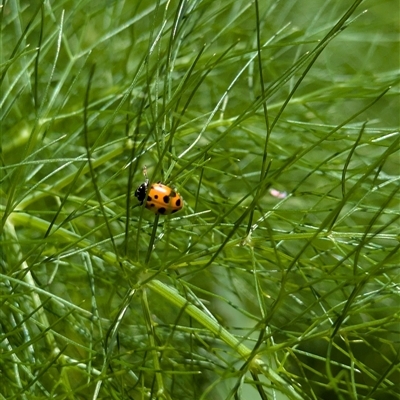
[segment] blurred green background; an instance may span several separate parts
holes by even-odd
[[[1,249],[1,398],[8,399],[232,399],[398,399],[399,365],[399,220],[399,5],[397,1],[266,1],[60,1],[41,2],[5,1],[1,9]],[[184,210],[170,217],[158,217],[138,205],[133,193],[144,180],[144,165],[152,181],[161,181],[177,189],[184,199]],[[189,304],[200,311],[193,314]]]

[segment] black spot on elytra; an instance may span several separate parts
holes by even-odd
[[[166,194],[163,198],[163,202],[166,204],[169,204],[170,200],[170,197],[167,195]]]

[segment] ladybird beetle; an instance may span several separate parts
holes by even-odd
[[[142,205],[147,195],[147,199],[145,207],[156,214],[168,215],[177,212],[183,208],[183,199],[176,191],[160,182],[156,183],[150,185],[148,179],[139,186],[135,192],[135,196]]]

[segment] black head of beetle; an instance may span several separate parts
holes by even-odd
[[[136,189],[135,194],[135,196],[138,200],[140,203],[140,205],[142,205],[146,197],[146,194],[148,190],[148,183],[147,181],[143,183]]]

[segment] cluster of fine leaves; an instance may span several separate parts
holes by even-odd
[[[3,0],[0,10],[1,41],[0,254],[0,399],[313,399],[399,400],[400,361],[399,280],[399,4],[394,0],[263,1],[225,0],[74,1],[70,0],[27,1]],[[144,171],[151,182],[163,181],[183,197],[184,210],[168,216],[155,215],[136,201],[135,190],[144,180]]]

